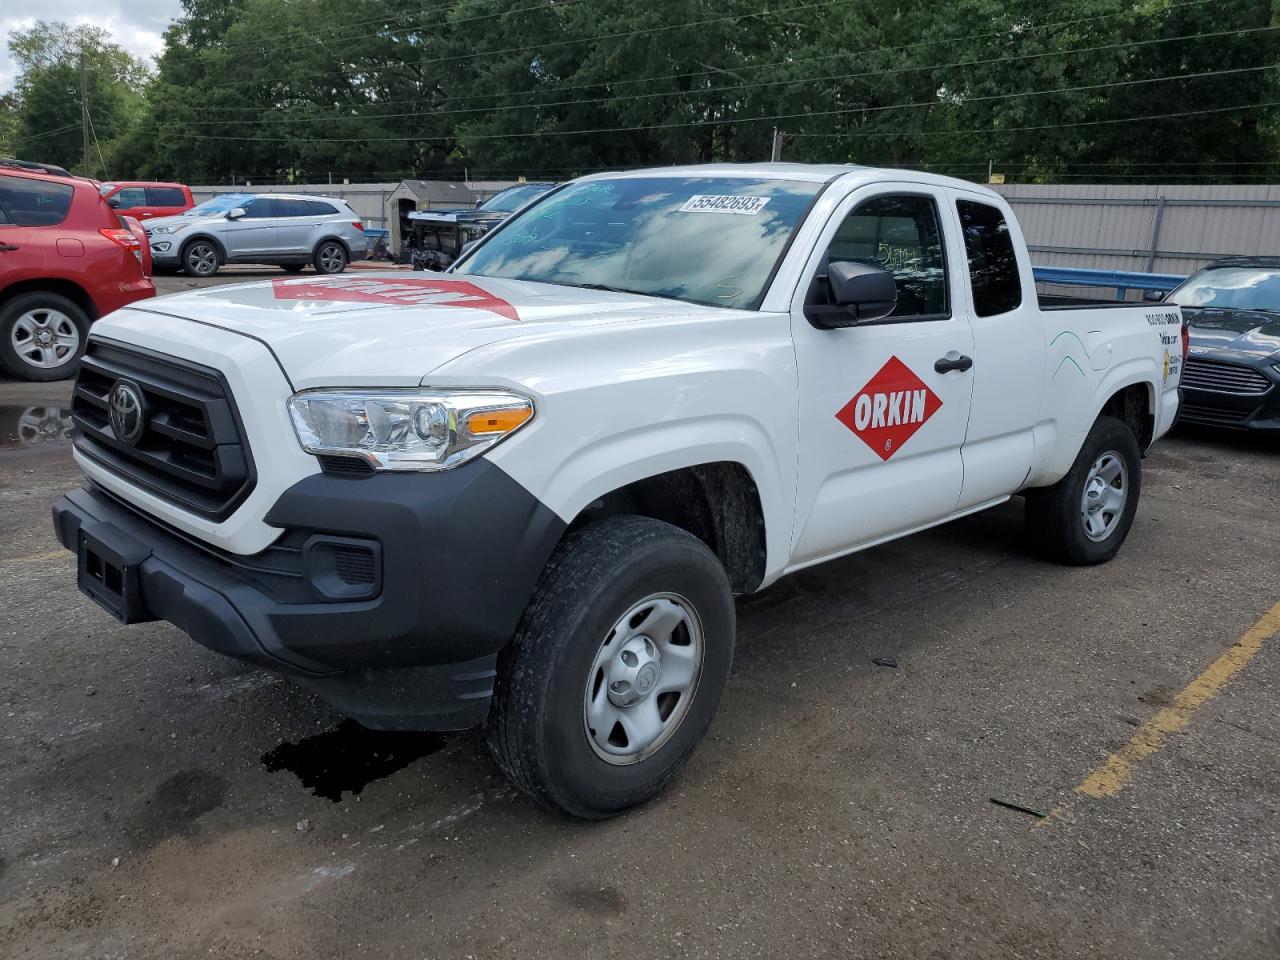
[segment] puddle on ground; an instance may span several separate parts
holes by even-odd
[[[385,778],[420,758],[440,750],[448,740],[443,734],[427,733],[375,731],[363,727],[348,718],[333,730],[303,739],[295,743],[282,743],[262,756],[262,763],[268,772],[290,771],[317,796],[340,802],[345,791],[357,796],[369,782]]]
[[[16,447],[71,438],[73,426],[70,409],[53,406],[0,405],[0,447]]]

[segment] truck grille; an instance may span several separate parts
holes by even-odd
[[[1189,388],[1243,396],[1260,396],[1268,392],[1274,385],[1265,375],[1253,368],[1244,365],[1198,357],[1189,357],[1186,362],[1181,381],[1182,386]]]
[[[139,349],[91,339],[76,379],[71,410],[77,431],[76,448],[130,482],[195,513],[218,521],[228,516],[251,491],[254,481],[252,458],[243,437],[239,419],[224,378],[214,369]],[[112,423],[110,393],[121,380],[140,396],[140,432],[130,441],[118,436]]]

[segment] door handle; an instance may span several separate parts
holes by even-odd
[[[16,245],[6,244],[0,244],[0,252],[9,252],[18,250],[20,248]]]
[[[934,368],[937,373],[944,374],[953,371],[968,371],[973,365],[972,357],[961,355],[954,359],[950,359],[946,357],[940,359],[935,362]]]

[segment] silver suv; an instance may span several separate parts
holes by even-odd
[[[225,263],[277,264],[294,273],[311,263],[318,272],[329,274],[342,272],[352,258],[364,259],[368,244],[359,218],[345,202],[336,198],[278,194],[229,193],[216,196],[179,215],[152,219],[144,223],[155,267],[179,267],[190,276],[210,277]]]

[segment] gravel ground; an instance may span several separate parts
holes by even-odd
[[[589,957],[1216,958],[1270,960],[1280,957],[1280,724],[1280,637],[1271,638],[1229,683],[1136,768],[1125,790],[1099,800],[1072,791],[1280,600],[1280,441],[1178,432],[1148,459],[1137,525],[1118,559],[1105,567],[1069,570],[1030,559],[1022,546],[1019,502],[793,576],[739,604],[740,637],[734,675],[712,734],[668,795],[607,824],[575,823],[532,807],[505,786],[475,734],[389,737],[362,731],[275,676],[213,655],[163,623],[122,628],[76,593],[72,558],[58,549],[49,526],[49,501],[81,481],[56,422],[69,386],[0,383],[0,956],[7,958],[372,957]],[[5,435],[15,407],[56,424],[19,445]],[[1046,820],[991,803],[992,797],[1059,815]]]

